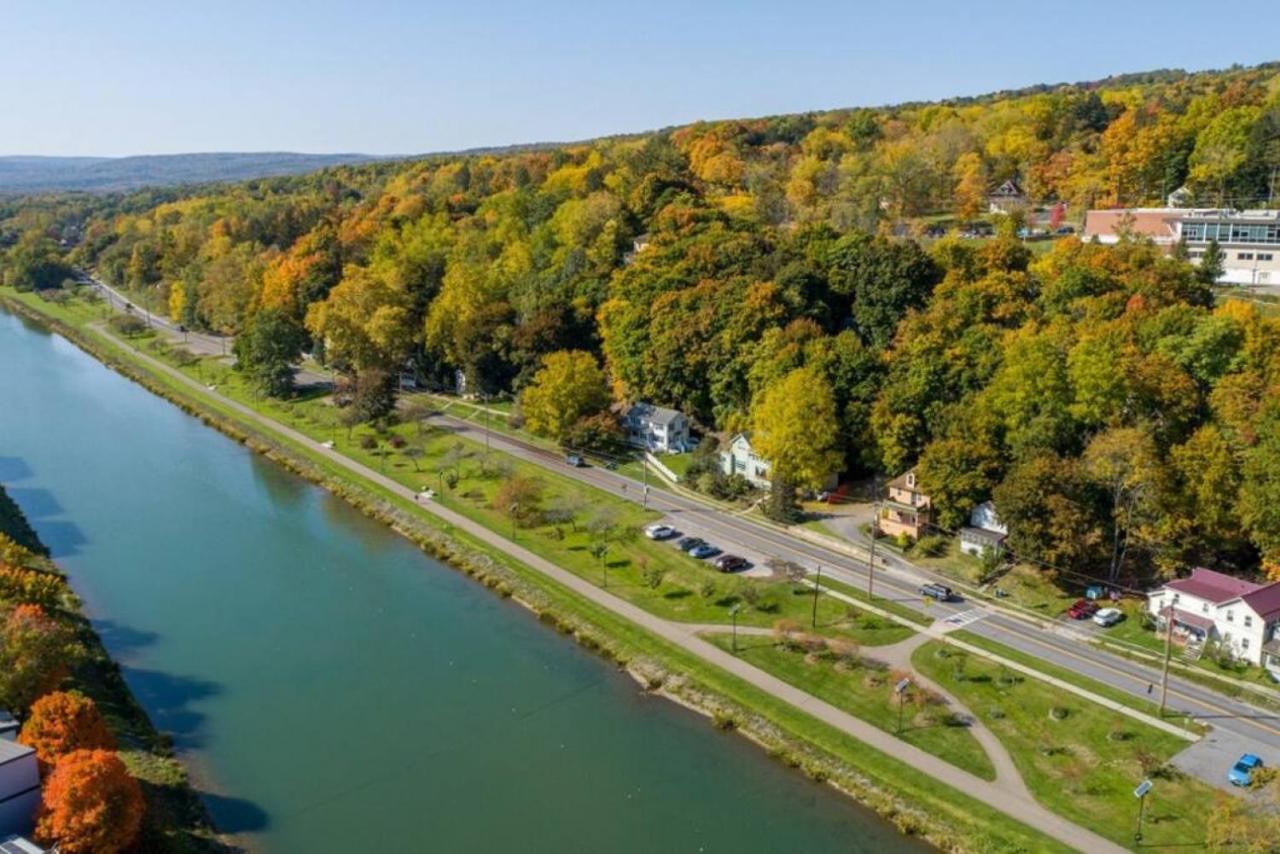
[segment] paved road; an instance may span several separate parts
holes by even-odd
[[[200,355],[215,355],[220,356],[230,354],[234,339],[229,336],[219,336],[191,331],[183,331],[181,327],[168,319],[165,315],[152,312],[145,306],[140,306],[127,295],[84,271],[79,271],[80,275],[97,290],[115,311],[123,311],[130,310],[145,320],[153,327],[165,332],[174,340],[183,342],[191,351]]]
[[[1070,846],[1086,852],[1119,852],[1125,849],[1045,809],[1029,797],[981,779],[911,745],[747,663],[698,636],[697,627],[664,620],[555,565],[476,522],[434,501],[418,505],[454,526],[492,545],[579,595],[640,626],[654,634],[886,754],[895,757],[939,781]],[[317,444],[306,435],[211,390],[166,364],[136,350],[138,357],[154,370],[170,376],[199,393],[210,396],[248,420],[311,448],[349,471],[405,499],[417,501],[414,491],[334,450]],[[122,347],[128,344],[100,329]]]
[[[1136,663],[1087,643],[1087,636],[1067,624],[1036,625],[971,600],[924,606],[917,589],[927,580],[947,581],[893,554],[877,552],[874,593],[937,618],[962,620],[969,631],[1141,698],[1150,700],[1149,685],[1158,695],[1160,675],[1156,667]],[[665,488],[657,478],[651,478],[648,505],[665,516],[670,523],[730,550],[777,557],[797,563],[814,572],[821,565],[823,573],[863,589],[867,588],[868,563]],[[1239,755],[1230,752],[1239,743],[1249,743],[1269,764],[1280,765],[1280,714],[1263,710],[1177,677],[1170,677],[1169,708],[1232,734],[1217,753],[1218,773],[1224,774]],[[493,447],[636,502],[644,500],[643,488],[633,478],[599,467],[573,468],[565,465],[561,454],[493,431],[488,435]],[[436,421],[475,440],[484,441],[484,429],[470,422],[442,414]],[[1211,768],[1213,762],[1204,762],[1200,767]]]

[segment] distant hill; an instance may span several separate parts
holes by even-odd
[[[0,156],[0,193],[24,193],[63,190],[90,191],[127,191],[142,187],[244,180],[256,178],[304,173],[333,165],[363,163],[384,158],[361,154],[305,154],[286,152],[258,152],[254,153],[209,153],[133,156],[116,158],[76,157]]]

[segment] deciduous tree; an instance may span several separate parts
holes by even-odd
[[[42,844],[55,845],[69,854],[112,854],[128,849],[138,837],[145,806],[140,787],[114,752],[103,750],[78,750],[63,756],[57,763],[44,785],[41,805],[37,814],[36,837]]]

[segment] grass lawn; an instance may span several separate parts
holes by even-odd
[[[1144,848],[1181,847],[1200,844],[1204,838],[1204,817],[1215,799],[1215,789],[1166,765],[1168,759],[1187,746],[1186,740],[1142,724],[1035,679],[1015,674],[996,664],[933,641],[920,648],[912,658],[917,669],[952,692],[988,725],[1010,752],[1029,788],[1046,807],[1124,845],[1131,845],[1136,816],[1135,786],[1148,776],[1155,784],[1148,801]]]
[[[854,656],[838,658],[829,654],[813,654],[791,649],[771,638],[739,636],[738,657],[889,733],[896,733],[898,711],[893,689],[896,679],[887,668]],[[994,780],[994,769],[983,748],[964,726],[950,725],[950,715],[945,705],[924,705],[908,701],[901,739],[986,780]],[[731,636],[715,635],[709,639],[725,650],[731,650]]]
[[[932,624],[933,618],[927,614],[906,606],[898,601],[878,595],[873,598],[868,597],[866,589],[861,587],[856,588],[842,582],[831,579],[824,575],[821,582],[822,588],[836,591],[864,603],[871,604],[897,616],[924,627]],[[920,600],[912,599],[914,603]]]
[[[658,456],[658,460],[680,479],[683,480],[690,465],[693,459],[693,455],[690,451],[686,453],[672,454],[666,454]]]
[[[540,593],[547,606],[588,621],[628,656],[650,657],[702,687],[767,718],[773,728],[769,741],[780,737],[805,746],[799,756],[784,747],[783,758],[805,763],[828,756],[847,764],[865,779],[843,779],[869,803],[887,812],[904,831],[920,826],[920,820],[885,799],[888,793],[920,814],[944,823],[975,851],[1068,851],[1068,847],[1009,818],[1005,814],[942,784],[891,756],[875,750],[762,691],[653,636],[638,627],[515,562],[506,555],[430,517],[402,498],[356,476],[309,448],[284,439],[266,427],[244,425],[269,440],[278,442],[337,482],[348,484],[413,516],[424,526],[444,530],[468,548],[516,574],[530,590]],[[106,341],[101,346],[142,367],[161,387],[241,425],[243,418],[226,406],[138,363],[136,357]],[[32,297],[32,304],[39,310],[76,327],[99,316],[96,312],[54,313]],[[26,294],[16,294],[6,288],[4,294],[26,302]],[[823,773],[820,764],[814,773]]]

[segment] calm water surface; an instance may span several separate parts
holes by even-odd
[[[277,852],[369,851],[650,852],[895,851],[915,848],[879,819],[766,758],[761,752],[669,703],[644,697],[624,675],[322,491],[258,457],[97,363],[61,338],[0,312],[0,481],[6,484],[73,581],[129,684],[160,728],[171,733],[220,826],[256,849]]]

